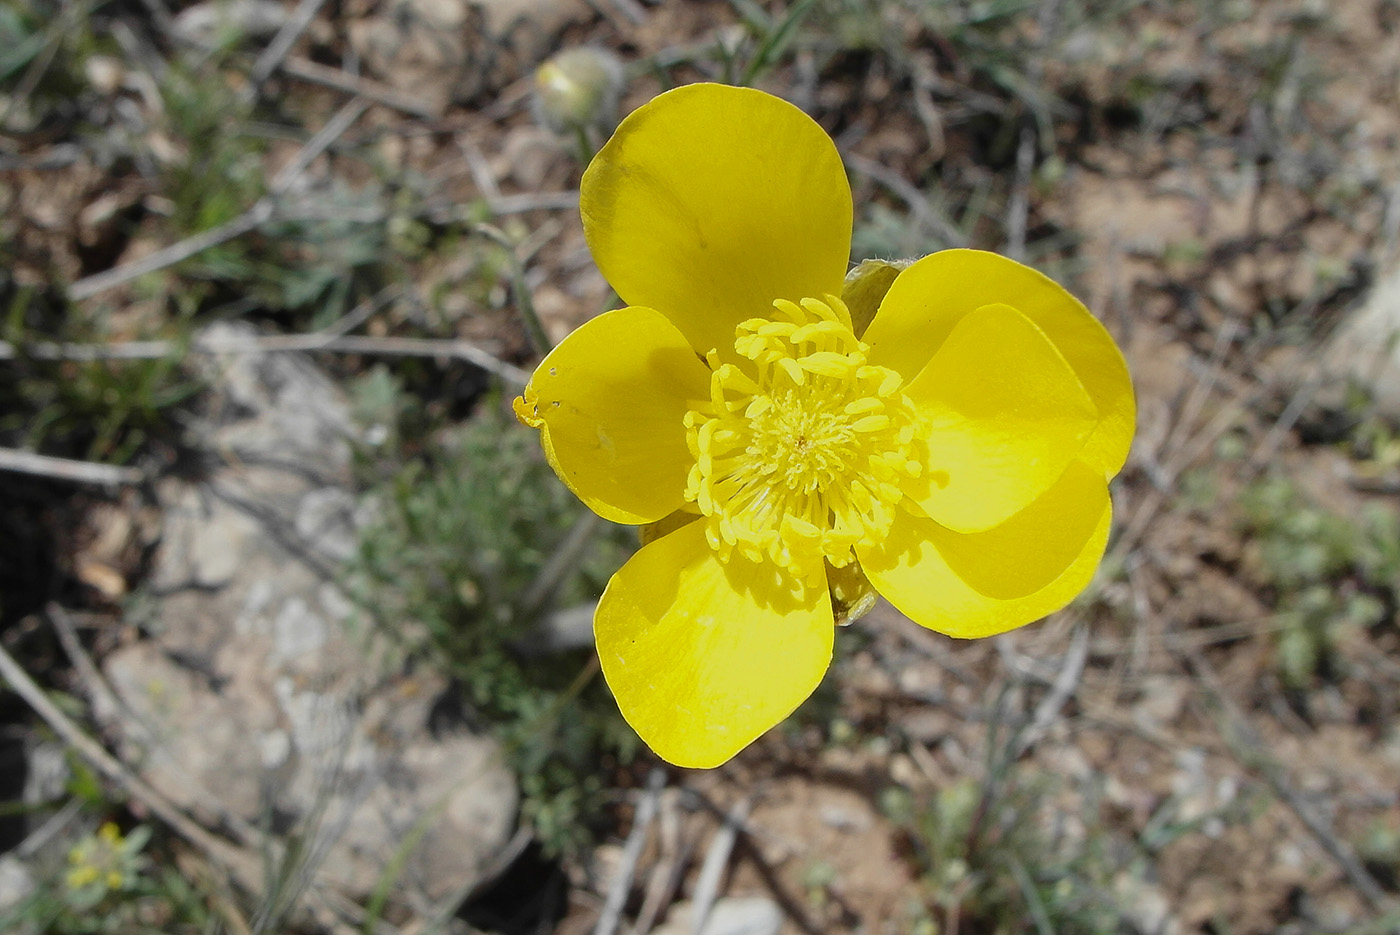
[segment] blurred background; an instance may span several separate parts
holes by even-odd
[[[142,0],[4,0],[0,15],[0,659],[0,931],[20,933],[966,933],[1387,933],[1400,931],[1400,631],[1400,376],[1395,337],[1400,327],[1400,3],[1390,0]],[[971,245],[1020,258],[1073,288],[1123,344],[1139,392],[1139,430],[1130,464],[1114,485],[1117,526],[1097,581],[1049,621],[969,644],[919,629],[886,605],[839,633],[834,669],[796,716],[714,772],[667,769],[622,724],[591,655],[590,603],[636,544],[631,531],[592,520],[557,482],[508,405],[545,347],[617,301],[587,254],[576,206],[581,169],[623,114],[667,88],[702,79],[757,86],[799,104],[838,141],[856,197],[853,261]]]

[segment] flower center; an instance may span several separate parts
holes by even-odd
[[[720,365],[712,352],[711,400],[686,414],[688,441],[695,460],[686,495],[707,518],[708,541],[726,561],[735,548],[754,561],[770,560],[797,574],[813,576],[822,570],[822,559],[839,568],[851,562],[855,543],[884,537],[904,496],[903,484],[919,475],[924,459],[917,440],[915,412],[901,391],[902,378],[894,371],[866,363],[869,348],[856,338],[847,323],[849,315],[839,299],[828,295],[825,300],[775,301],[773,318],[745,320],[736,330],[735,350],[755,366]]]

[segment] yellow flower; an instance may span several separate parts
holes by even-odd
[[[523,422],[539,429],[547,458],[563,481],[594,511],[615,522],[643,525],[643,546],[610,581],[594,618],[602,670],[626,720],[658,755],[679,766],[717,766],[791,713],[816,687],[830,663],[835,622],[873,588],[919,624],[956,637],[983,637],[1026,624],[1064,606],[1089,582],[1104,550],[1111,518],[1107,482],[1122,467],[1133,432],[1134,402],[1126,366],[1112,339],[1086,308],[1050,279],[1008,259],[975,250],[950,250],[923,257],[898,273],[869,321],[867,295],[843,287],[850,251],[852,196],[836,147],[819,126],[794,106],[756,90],[700,84],[665,92],[627,117],[584,174],[580,204],[588,243],[602,272],[628,305],[584,323],[544,359],[515,407]]]

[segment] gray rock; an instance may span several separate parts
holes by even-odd
[[[33,875],[25,864],[16,857],[10,854],[0,855],[0,914],[18,906],[33,893],[36,885]]]
[[[777,903],[765,897],[726,897],[715,900],[699,935],[777,935],[782,928],[783,914]],[[664,924],[653,929],[654,935],[694,935],[694,905],[686,900],[673,906]]]
[[[722,898],[715,902],[702,930],[702,935],[778,935],[783,918],[781,909],[773,900],[763,897],[746,897],[742,898]]]
[[[104,659],[104,670],[127,714],[111,719],[125,756],[152,785],[207,823],[262,825],[271,814],[309,838],[315,878],[361,900],[369,895],[405,845],[409,851],[395,890],[418,902],[439,900],[467,886],[510,837],[518,793],[494,740],[459,729],[434,736],[428,730],[429,711],[446,686],[437,674],[395,671],[350,624],[351,603],[335,584],[338,567],[355,549],[356,503],[348,488],[348,407],[332,384],[302,357],[272,354],[219,357],[212,368],[215,419],[205,442],[226,460],[199,483],[168,479],[159,489],[166,524],[154,568],[144,639],[125,646]],[[224,327],[217,340],[237,335]]]
[[[60,801],[67,794],[71,776],[69,766],[69,749],[65,744],[53,741],[38,741],[28,750],[25,782],[22,799],[27,805],[37,806]]]
[[[1365,389],[1371,396],[1379,412],[1391,418],[1400,418],[1400,266],[1378,279],[1367,299],[1347,316],[1329,341],[1321,356],[1325,376],[1349,380]]]

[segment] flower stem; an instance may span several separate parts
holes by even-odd
[[[554,348],[533,305],[532,294],[525,277],[525,266],[517,250],[517,244],[504,232],[494,225],[482,223],[473,226],[476,231],[504,248],[510,258],[512,287],[517,308],[532,346],[542,358]]]

